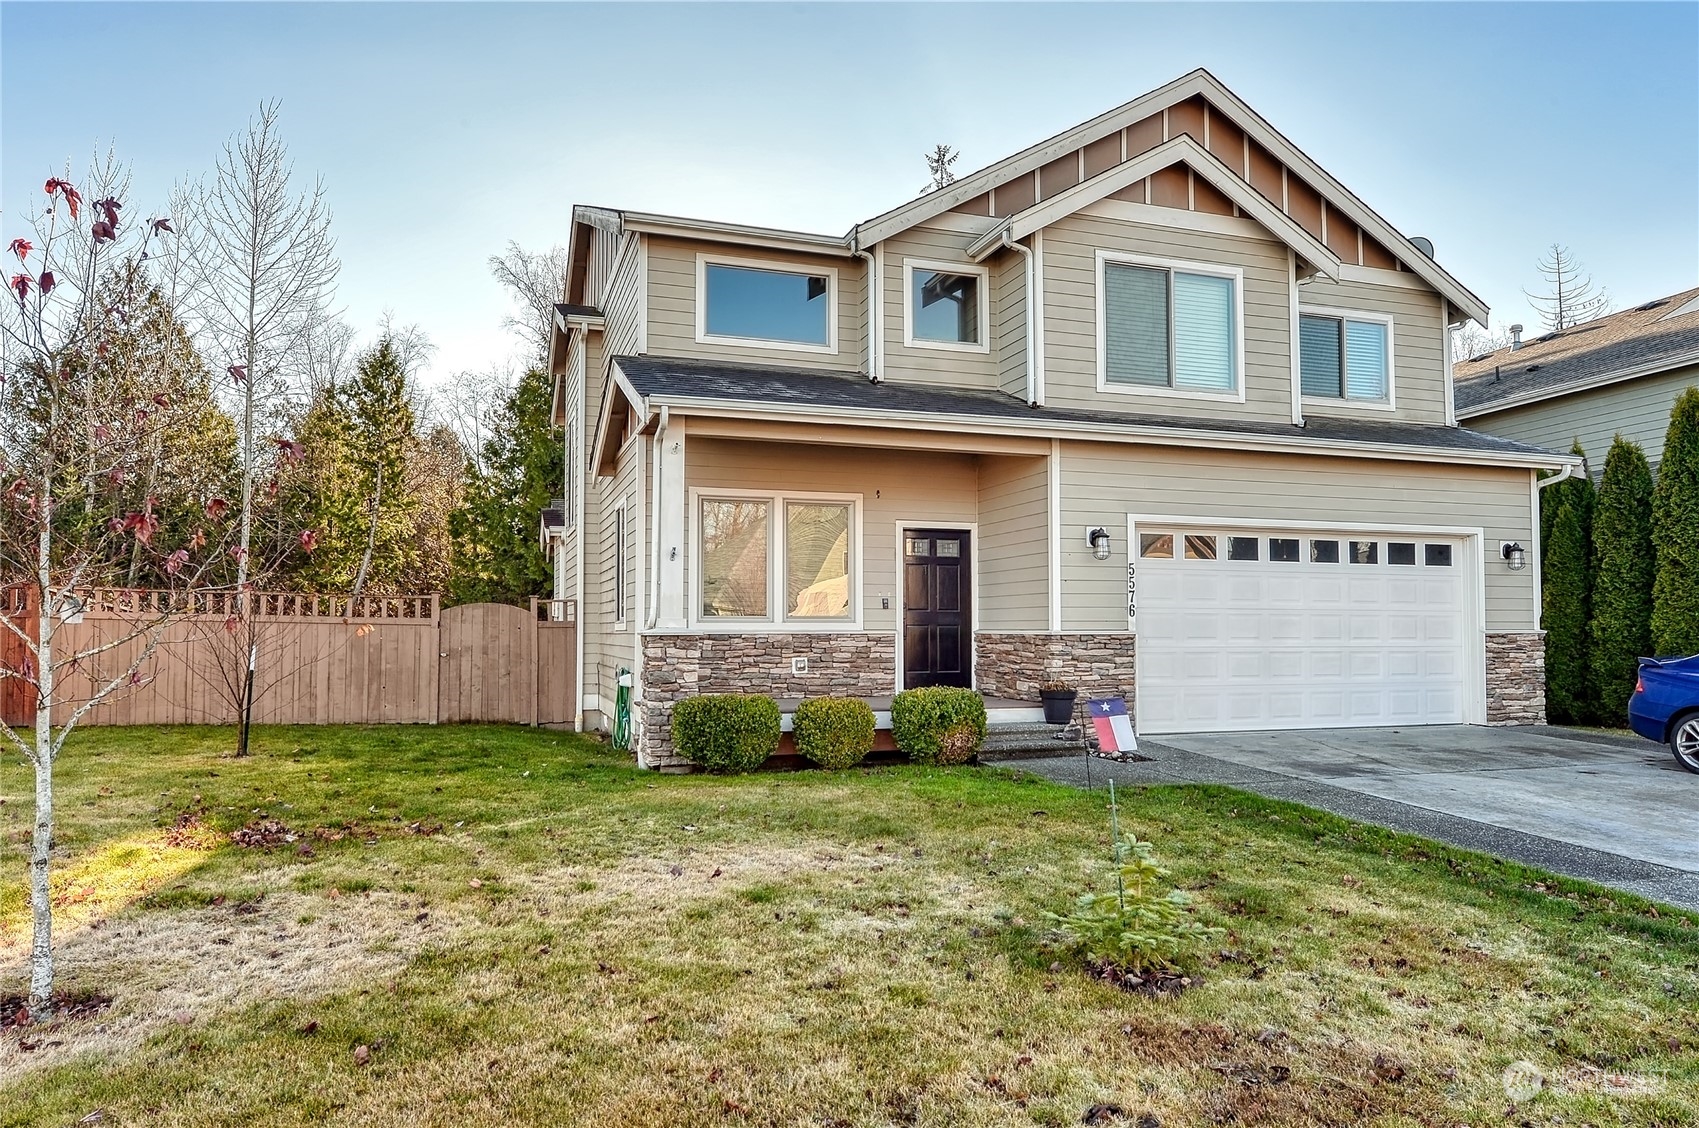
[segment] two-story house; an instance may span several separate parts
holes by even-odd
[[[833,692],[876,699],[918,684],[972,685],[989,697],[1030,702],[1046,679],[1128,699],[1141,732],[1543,720],[1543,652],[1534,550],[1538,472],[1575,463],[1567,456],[1455,426],[1447,327],[1488,316],[1479,298],[1202,70],[834,236],[588,207],[573,210],[570,284],[559,308],[551,356],[570,469],[556,550],[559,594],[580,604],[582,724],[609,728],[627,670],[634,747],[642,765],[679,767],[668,737],[671,703],[698,692],[759,691],[785,699]]]

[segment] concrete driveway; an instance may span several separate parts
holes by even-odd
[[[1220,782],[1615,886],[1687,908],[1699,909],[1699,776],[1681,770],[1664,747],[1634,738],[1557,728],[1502,728],[1440,726],[1164,736],[1140,741],[1150,763],[1120,764],[1094,759],[1091,767],[1098,785],[1110,774],[1127,782]],[[1060,781],[1084,783],[1083,758],[1030,761],[1023,766]]]

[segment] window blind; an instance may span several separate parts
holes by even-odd
[[[1113,383],[1168,387],[1169,383],[1169,345],[1168,322],[1169,275],[1167,271],[1114,264],[1104,264],[1105,380]]]
[[[1217,391],[1232,391],[1235,387],[1233,282],[1229,278],[1175,272],[1173,276],[1173,309],[1175,346],[1174,387]]]
[[[1300,359],[1302,391],[1304,395],[1336,398],[1343,395],[1341,322],[1334,318],[1303,316],[1300,322]]]
[[[1347,397],[1355,399],[1384,400],[1387,395],[1387,335],[1385,325],[1373,322],[1347,321],[1345,325],[1345,383]]]

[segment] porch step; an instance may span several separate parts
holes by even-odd
[[[1039,722],[1019,722],[990,725],[979,755],[981,762],[1052,757],[1080,754],[1087,750],[1080,728],[1074,725],[1054,726]]]

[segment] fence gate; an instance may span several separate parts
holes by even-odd
[[[478,603],[446,608],[440,614],[438,722],[515,722],[528,725],[535,722],[537,691],[536,631],[534,615],[519,607],[492,603]]]

